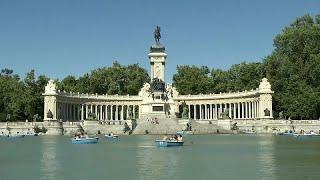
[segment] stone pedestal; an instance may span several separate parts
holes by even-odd
[[[148,55],[150,60],[151,72],[151,79],[153,79],[157,78],[163,81],[165,81],[164,74],[165,76],[165,62],[167,55],[165,52],[165,48],[164,46],[160,44],[157,44],[150,47],[150,52]]]
[[[56,85],[53,80],[49,80],[49,81],[45,88],[45,93],[43,93],[44,99],[44,115],[43,117],[44,121],[56,121],[57,117],[57,90]],[[50,117],[49,115],[50,113]]]

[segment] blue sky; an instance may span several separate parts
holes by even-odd
[[[166,81],[171,82],[172,76],[176,71],[176,66],[186,64],[200,66],[205,65],[211,68],[228,69],[231,65],[245,61],[247,62],[260,61],[264,57],[270,54],[273,49],[273,37],[281,32],[283,27],[289,24],[298,17],[308,13],[313,16],[320,13],[320,0],[267,0],[263,1],[251,0],[223,0],[219,1],[209,0],[189,1],[175,0],[126,0],[27,0],[0,0],[0,68],[10,68],[20,75],[24,76],[26,72],[35,69],[37,75],[44,74],[52,78],[62,78],[68,75],[79,76],[96,68],[110,65],[116,60],[125,65],[136,63],[149,70],[149,61],[147,55],[150,45],[154,44],[153,33],[156,24],[162,27],[162,37],[161,42],[166,46],[167,54]]]

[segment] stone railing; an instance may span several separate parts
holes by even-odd
[[[57,122],[0,122],[0,127],[10,127],[25,126],[31,127],[31,126],[33,127],[37,125],[38,126],[57,126],[61,125]]]
[[[177,100],[195,100],[218,99],[235,98],[250,97],[259,96],[259,90],[258,88],[255,90],[246,91],[238,92],[230,92],[226,93],[212,94],[207,94],[189,95],[180,95],[177,97],[173,99]]]
[[[78,126],[83,125],[83,122],[63,122],[62,125],[65,126]]]
[[[131,124],[131,120],[105,120],[103,121],[99,121],[98,120],[99,124],[104,125],[124,125],[126,123]]]
[[[139,96],[125,95],[110,95],[106,94],[102,95],[96,94],[91,94],[85,93],[87,94],[81,93],[76,93],[72,92],[68,93],[69,92],[64,92],[58,91],[57,95],[62,97],[77,98],[94,99],[112,100],[125,100],[136,101],[140,101],[143,99]]]

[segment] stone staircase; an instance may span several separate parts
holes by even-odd
[[[210,124],[208,120],[208,123],[200,123],[194,120],[191,120],[192,132],[194,134],[225,134],[234,133],[231,130],[227,129],[224,128],[220,126],[215,123]]]
[[[164,118],[153,118],[151,117],[147,119],[138,119],[137,122],[137,127],[134,129],[133,134],[174,134],[178,131],[185,129],[185,128],[183,125],[179,124],[177,120],[176,119]]]
[[[215,123],[204,123],[200,123],[194,120],[182,119],[176,119],[162,118],[157,119],[157,124],[154,119],[153,117],[153,121],[149,117],[149,121],[145,119],[138,119],[137,122],[137,126],[133,132],[133,134],[174,134],[179,131],[185,130],[189,121],[191,122],[192,130],[189,134],[203,134],[232,133],[232,131],[224,128],[220,126]]]

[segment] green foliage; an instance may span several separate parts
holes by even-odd
[[[320,32],[319,15],[317,15],[315,19],[308,15],[298,18],[289,26],[284,29],[282,34],[277,35],[274,41],[275,49],[271,55],[264,59],[264,63],[266,67],[266,73],[275,92],[274,97],[274,109],[277,113],[283,111],[283,115],[292,119],[305,119],[318,118],[320,114],[320,100],[319,96],[320,92]]]
[[[142,68],[137,64],[123,66],[117,62],[114,62],[112,67],[106,67],[100,68],[93,70],[90,74],[86,74],[82,76],[77,79],[73,76],[68,76],[61,81],[58,85],[59,89],[67,91],[77,92],[84,93],[113,94],[126,95],[128,94],[133,95],[137,95],[140,89],[144,83],[149,81],[150,79],[146,70]]]
[[[41,133],[39,132],[44,133],[45,133],[49,130],[43,126],[42,126],[40,129],[38,125],[35,125],[34,128],[33,127],[35,133]]]
[[[2,115],[0,121],[13,121],[27,119],[32,119],[33,115],[43,113],[43,97],[40,95],[43,91],[44,87],[48,80],[45,76],[39,76],[37,80],[34,74],[34,70],[31,70],[26,76],[24,80],[20,80],[19,76],[13,73],[13,70],[7,69],[2,69],[0,75],[0,114],[12,114],[10,119],[4,119]]]
[[[209,75],[210,72],[208,68],[209,67],[203,66],[200,68],[193,66],[184,65],[182,66],[178,66],[177,68],[177,72],[173,77],[173,84],[181,94],[200,94],[209,93],[212,88],[212,84],[210,80]]]
[[[177,67],[177,72],[173,78],[173,82],[180,94],[201,94],[225,92],[234,91],[238,91],[249,90],[257,88],[262,78],[265,77],[265,71],[264,64],[260,63],[240,63],[232,66],[229,70],[225,71],[218,69],[213,69],[210,71],[208,67],[204,66],[199,68],[195,66],[191,66],[185,65]]]

